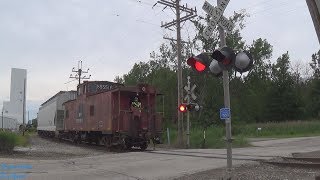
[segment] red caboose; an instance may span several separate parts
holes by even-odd
[[[128,149],[134,146],[142,149],[146,149],[150,139],[159,144],[162,131],[162,114],[156,111],[156,100],[159,95],[154,87],[146,84],[140,84],[136,86],[126,86],[119,84],[106,81],[86,81],[82,84],[78,85],[77,90],[77,99],[69,101],[64,103],[65,111],[64,130],[59,132],[59,137],[71,139],[76,142],[86,141],[90,142],[94,142],[105,145],[108,147],[115,146]]]

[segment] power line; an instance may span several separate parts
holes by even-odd
[[[255,3],[253,4],[244,8],[244,9],[248,9],[260,6],[264,4],[268,4],[274,0],[266,0],[261,2]],[[279,4],[273,3],[274,4],[271,4],[275,6]],[[277,3],[278,3],[282,0],[277,0]],[[284,0],[287,1],[289,0]]]
[[[278,4],[275,6],[267,6],[271,8],[266,8],[266,9],[254,12],[250,14],[250,13],[248,14],[252,15],[259,14],[272,10],[277,9],[279,9],[279,7],[284,7],[288,5],[290,3],[288,2],[284,3]]]
[[[139,0],[130,0],[138,3],[140,3],[142,6],[142,4],[150,6],[153,6],[154,4],[149,3]]]
[[[151,4],[153,3],[149,3],[139,0],[130,0],[137,3],[141,5],[145,5],[151,7],[152,7],[153,10],[155,9],[153,8],[157,6],[157,3]],[[161,12],[155,13],[157,12],[153,11],[154,13],[154,16],[156,16]]]
[[[158,28],[158,25],[144,20],[137,19],[136,22],[142,23],[154,26],[157,26]],[[156,32],[162,35],[165,33],[163,32],[161,32],[157,30],[153,31]]]
[[[288,9],[290,10],[274,13],[270,13],[263,15],[266,16],[275,15],[276,14],[278,16],[282,15],[282,16],[286,14],[289,14],[296,11],[300,9],[302,5],[300,5],[292,9]],[[250,24],[259,20],[252,20],[250,21],[249,21],[245,24]]]
[[[142,20],[138,19],[137,18],[136,22],[139,22],[151,25],[159,27],[158,26],[158,25],[153,23]]]

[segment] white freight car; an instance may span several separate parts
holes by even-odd
[[[63,103],[67,101],[72,100],[76,98],[76,91],[60,91],[55,95],[42,104],[39,110],[37,120],[38,118],[38,125],[37,130],[39,135],[54,136],[55,136],[57,130],[59,129],[63,129],[64,110]]]

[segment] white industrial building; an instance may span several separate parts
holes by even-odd
[[[4,116],[2,117],[0,114],[0,128],[3,129],[14,130],[18,129],[19,125],[16,119],[10,117]],[[3,126],[2,124],[3,122]]]
[[[16,122],[21,124],[22,122],[23,124],[23,120],[26,110],[26,97],[27,77],[27,70],[25,69],[12,68],[11,71],[11,77],[10,96],[10,100],[8,101],[4,101],[3,104],[3,110],[2,108],[4,118],[8,119],[9,120],[15,119]],[[0,119],[1,122],[3,120],[1,119]]]

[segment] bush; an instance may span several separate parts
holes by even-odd
[[[0,152],[12,153],[15,145],[17,145],[19,140],[18,135],[14,133],[10,132],[0,132]]]
[[[29,134],[27,134],[24,136],[12,132],[0,131],[0,152],[11,153],[12,153],[15,146],[27,146],[29,142],[28,143]]]

